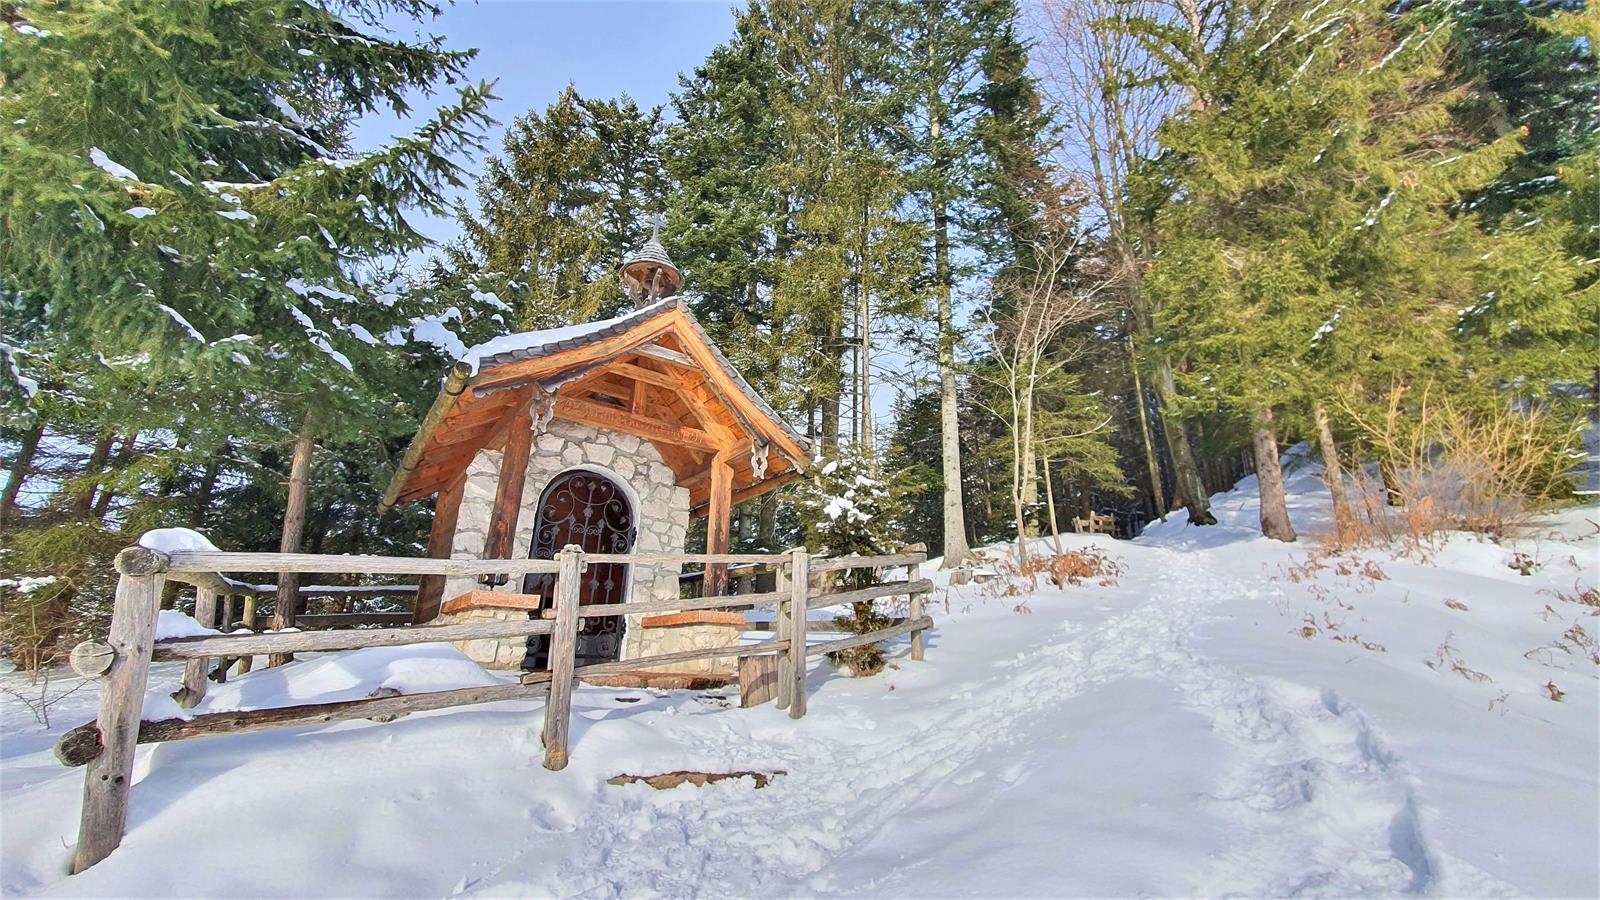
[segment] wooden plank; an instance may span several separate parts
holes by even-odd
[[[934,585],[930,579],[920,579],[913,582],[893,582],[853,591],[839,592],[828,594],[813,594],[809,600],[809,608],[814,609],[843,604],[868,601],[883,597],[905,594],[914,595],[930,591]]]
[[[648,344],[637,348],[634,352],[645,357],[679,367],[700,371],[704,371],[693,359],[681,352],[656,344]]]
[[[820,655],[837,652],[880,642],[931,627],[934,621],[929,617],[924,616],[918,619],[908,619],[900,624],[869,633],[817,644],[810,645],[806,650],[807,655]]]
[[[539,377],[551,373],[560,372],[627,352],[636,344],[648,342],[670,329],[674,313],[670,313],[652,319],[638,327],[586,345],[552,353],[533,359],[511,362],[482,371],[473,384],[475,392],[497,385]]]
[[[342,613],[302,615],[297,618],[297,626],[304,630],[350,628],[365,626],[376,626],[397,627],[411,625],[413,612],[396,612]]]
[[[211,551],[175,551],[170,554],[172,568],[185,572],[271,572],[294,571],[303,573],[348,574],[426,575],[433,574],[469,576],[488,574],[520,575],[530,573],[552,573],[558,570],[553,560],[531,559],[478,560],[438,560],[416,557],[258,553]]]
[[[740,704],[742,708],[750,708],[775,700],[778,674],[777,657],[771,653],[759,655],[740,655],[737,668],[740,691]]]
[[[611,370],[636,381],[652,385],[676,392],[681,390],[678,379],[671,375],[659,372],[628,362],[618,362],[611,365]]]
[[[521,406],[511,417],[483,554],[485,559],[506,559],[512,556],[518,517],[521,511],[529,458],[533,439],[531,411],[530,406]],[[494,584],[502,583],[503,574],[496,574]]]
[[[917,565],[926,561],[926,552],[872,556],[835,557],[819,560],[813,563],[811,571],[816,572],[858,568],[878,568]]]
[[[708,554],[726,554],[729,548],[733,470],[728,458],[729,451],[724,450],[716,455],[711,463],[710,500],[708,513],[706,546]],[[710,595],[721,595],[727,592],[727,573],[726,564],[712,563],[706,566],[705,594]]]
[[[644,552],[628,554],[614,554],[600,553],[586,554],[586,562],[606,562],[647,565],[654,564],[667,565],[689,563],[762,563],[778,565],[787,563],[791,557],[787,554],[723,553],[719,554],[699,553]]]
[[[243,635],[201,636],[165,639],[154,644],[154,658],[160,661],[213,656],[245,656],[279,652],[311,652],[464,640],[509,638],[551,633],[552,624],[546,620],[517,620],[501,622],[472,622],[455,624],[416,626],[404,628],[303,632],[285,632]]]
[[[633,671],[640,668],[658,666],[677,662],[751,654],[776,653],[787,649],[788,643],[780,641],[765,641],[748,644],[736,644],[720,647],[684,651],[626,660],[588,665],[575,669],[575,677],[580,678],[589,676]],[[522,678],[528,684],[535,680],[548,677],[545,673],[530,673]]]
[[[578,616],[582,618],[628,615],[646,615],[703,610],[743,608],[776,603],[791,596],[789,591],[742,594],[736,594],[708,597],[605,604],[593,604],[580,606]],[[553,611],[547,610],[542,614],[548,618],[555,616]]]
[[[576,545],[569,544],[558,553],[559,570],[555,587],[554,607],[556,615],[550,641],[550,693],[546,706],[543,732],[544,766],[551,770],[561,770],[567,765],[571,694],[573,687],[583,551]]]
[[[543,696],[548,688],[544,680],[405,695],[243,711],[208,713],[185,719],[152,720],[139,723],[136,742],[142,744],[254,732],[283,727],[312,726],[353,719],[384,719],[437,709],[510,700],[534,699]],[[56,755],[65,765],[82,765],[100,756],[99,733],[95,723],[91,722],[67,732],[56,744]]]
[[[462,474],[439,493],[432,522],[427,552],[428,558],[441,559],[451,557],[466,478],[464,469]],[[412,620],[414,624],[425,624],[438,616],[446,579],[443,575],[424,575],[418,587]]]
[[[635,414],[623,409],[563,395],[555,402],[555,417],[594,427],[627,433],[651,440],[713,452],[720,449],[719,443],[707,432],[668,421]]]
[[[731,505],[736,506],[776,489],[802,476],[804,472],[797,470],[790,470],[769,477],[753,485],[734,491],[731,500]],[[710,503],[702,503],[691,507],[691,518],[697,518],[707,515]]]
[[[841,625],[832,618],[826,619],[813,618],[808,618],[807,630],[808,634],[827,633],[854,634],[853,628]],[[774,633],[785,624],[780,620],[747,621],[744,631],[748,633]],[[889,617],[889,622],[896,625],[911,620],[909,616],[903,617]]]
[[[205,696],[209,662],[205,657],[191,658],[186,664],[181,689],[174,694],[174,698],[181,708],[193,708]],[[204,627],[211,627],[216,615],[217,595],[213,590],[199,586],[196,590],[195,611],[195,620]]]
[[[103,752],[97,755],[86,772],[78,843],[73,852],[72,870],[75,875],[104,859],[119,846],[125,829],[136,746],[155,633],[166,561],[161,553],[137,547],[123,550],[115,559],[119,577],[108,641],[116,654],[103,680],[97,722]]]

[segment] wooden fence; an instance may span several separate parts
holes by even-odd
[[[72,666],[85,676],[103,679],[98,718],[63,735],[55,754],[67,765],[87,765],[80,833],[72,864],[76,874],[115,851],[124,833],[136,745],[361,718],[385,721],[414,712],[512,699],[546,698],[543,726],[544,766],[555,771],[567,766],[572,687],[577,678],[704,658],[777,654],[777,705],[798,720],[806,713],[805,666],[809,658],[910,634],[912,659],[924,658],[924,633],[932,624],[923,602],[933,583],[913,576],[925,552],[869,557],[813,558],[802,548],[783,554],[589,554],[570,544],[552,559],[472,560],[205,551],[161,552],[139,547],[125,549],[115,558],[119,579],[108,641],[82,643],[73,651]],[[216,615],[218,597],[240,592],[241,583],[220,574],[227,572],[428,576],[555,574],[552,608],[526,620],[441,624],[357,630],[214,635],[156,639],[156,623],[165,580],[195,585],[197,618],[204,623]],[[148,721],[141,719],[151,660],[186,660],[183,687],[174,697],[190,708],[204,697],[209,659],[481,639],[519,638],[535,635],[550,637],[549,670],[525,673],[519,683]],[[774,639],[582,666],[574,664],[579,619],[766,605],[777,608]],[[765,593],[580,605],[580,575],[588,562],[652,565],[695,563],[754,563],[788,568],[788,587]],[[901,594],[909,597],[909,615],[878,631],[816,643],[807,642],[808,610]],[[827,592],[828,573],[860,568],[883,569],[906,567],[908,579],[858,590]]]

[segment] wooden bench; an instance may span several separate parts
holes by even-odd
[[[1092,533],[1115,534],[1115,514],[1099,514],[1091,511],[1087,518],[1079,517],[1073,517],[1073,528],[1076,533]]]

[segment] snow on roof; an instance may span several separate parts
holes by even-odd
[[[678,301],[674,298],[666,298],[653,304],[637,309],[615,318],[553,328],[505,335],[466,349],[458,358],[470,365],[472,374],[477,374],[481,365],[486,361],[491,365],[535,357],[561,343],[592,337],[609,330],[621,330],[675,307]]]

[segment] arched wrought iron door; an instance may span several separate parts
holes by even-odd
[[[572,543],[591,553],[630,553],[638,531],[633,506],[622,486],[609,477],[585,470],[575,470],[559,474],[545,489],[540,498],[529,558],[550,559],[563,547]],[[577,639],[577,666],[619,659],[624,622],[622,616],[582,618]],[[581,580],[580,605],[625,602],[627,593],[628,565],[612,563],[589,564]],[[549,608],[553,599],[554,575],[530,573],[524,580],[523,593],[542,596],[542,607]],[[547,637],[531,636],[524,668],[547,669]]]

